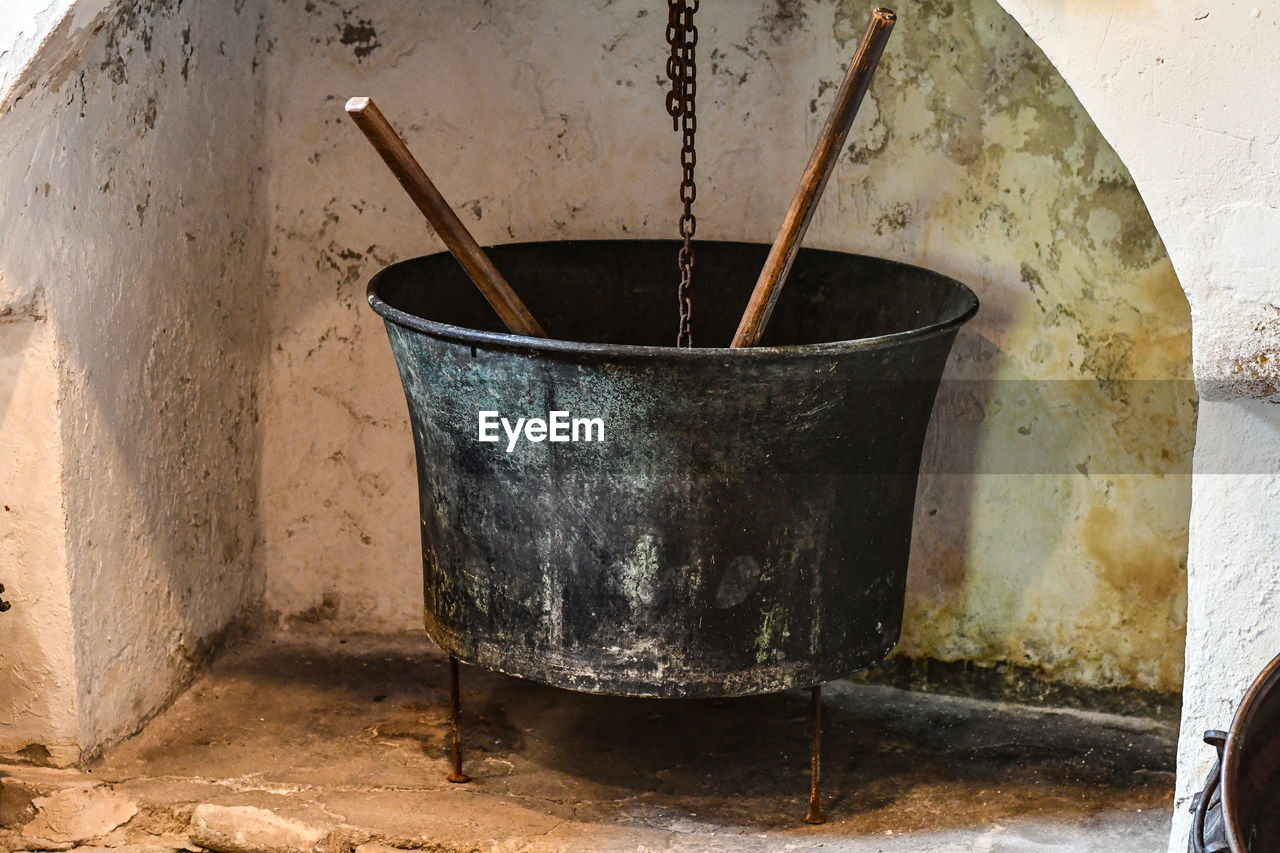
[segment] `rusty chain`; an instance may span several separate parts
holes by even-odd
[[[683,174],[678,193],[683,209],[679,222],[679,232],[683,242],[677,258],[681,276],[678,291],[680,321],[676,347],[692,347],[691,313],[692,275],[694,264],[694,252],[691,242],[697,227],[692,208],[697,193],[694,175],[696,160],[695,137],[697,126],[695,106],[696,90],[696,73],[695,50],[699,34],[693,20],[699,6],[699,0],[670,0],[666,37],[671,50],[667,63],[667,74],[672,84],[666,99],[667,112],[673,117],[673,129],[683,132],[680,159]]]

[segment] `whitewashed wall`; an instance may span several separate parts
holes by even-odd
[[[264,574],[254,562],[258,457],[256,386],[263,345],[258,296],[266,249],[257,201],[261,113],[252,80],[258,16],[226,4],[127,3],[113,7],[48,48],[69,62],[38,63],[14,83],[0,125],[0,326],[5,346],[0,383],[4,451],[3,580],[14,607],[0,621],[0,752],[17,752],[35,743],[29,757],[64,763],[131,730],[171,696],[195,663],[260,602]]]
[[[0,317],[0,436],[0,483],[4,483],[0,543],[0,582],[7,586],[2,596],[16,607],[0,615],[0,754],[20,752],[30,746],[37,758],[45,754],[55,763],[69,763],[80,757],[70,584],[67,570],[62,480],[63,461],[58,436],[56,353],[53,334],[43,316],[43,304],[37,301],[28,303],[31,312]]]
[[[0,103],[7,102],[11,97],[20,93],[33,78],[29,72],[32,65],[46,67],[80,44],[83,31],[108,4],[110,0],[6,0],[0,19]]]

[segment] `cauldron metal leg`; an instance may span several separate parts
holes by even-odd
[[[458,660],[451,654],[449,660],[451,712],[450,717],[452,736],[452,770],[447,777],[448,781],[452,783],[466,783],[470,781],[470,777],[462,772],[461,735],[460,724],[460,697]]]
[[[804,820],[809,824],[822,824],[827,820],[821,809],[820,776],[821,754],[821,685],[816,685],[811,688],[811,734],[810,743],[811,765],[811,784],[809,810]]]

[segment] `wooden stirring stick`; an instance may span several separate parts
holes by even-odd
[[[772,247],[732,342],[731,347],[750,347],[758,344],[835,163],[880,59],[896,19],[895,12],[884,8],[876,8],[845,76],[775,242]]]
[[[414,202],[512,333],[545,338],[547,335],[454,212],[379,109],[369,97],[353,97],[346,103],[346,111],[368,139]]]

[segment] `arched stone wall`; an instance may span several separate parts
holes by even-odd
[[[1199,737],[1207,728],[1225,728],[1251,680],[1280,649],[1280,460],[1280,320],[1280,290],[1275,283],[1275,248],[1280,242],[1280,112],[1274,96],[1280,83],[1280,13],[1274,6],[1244,2],[1208,4],[1187,0],[1064,3],[1060,0],[1001,0],[1059,69],[1131,171],[1164,240],[1191,305],[1195,377],[1202,397],[1197,430],[1188,565],[1189,608],[1183,719],[1171,853],[1185,849],[1189,802],[1213,759]]]

